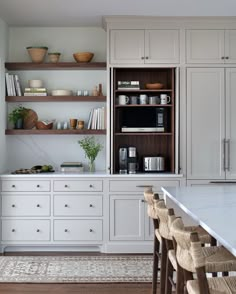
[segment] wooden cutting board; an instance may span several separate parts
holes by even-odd
[[[35,110],[29,109],[27,114],[25,118],[24,119],[24,129],[31,129],[35,127],[35,125],[38,120],[38,116],[36,112],[34,111]]]

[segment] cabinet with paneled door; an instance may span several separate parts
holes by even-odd
[[[236,138],[235,124],[236,124],[235,112],[236,108],[236,68],[188,68],[187,71],[187,179],[194,179],[223,180],[236,179],[236,154],[235,150]]]
[[[64,71],[93,70],[101,70],[106,71],[106,62],[76,63],[71,62],[53,63],[44,63],[36,64],[38,63],[16,62],[6,62],[5,65],[6,70],[10,73],[26,71]],[[6,96],[5,101],[6,99],[7,104],[21,104],[26,107],[27,103],[32,103],[54,102],[52,103],[61,102],[85,102],[83,103],[99,102],[102,106],[106,101],[106,96],[102,95],[98,96],[77,96],[73,95],[69,96]],[[100,135],[106,134],[106,130],[85,129],[55,129],[55,127],[52,129],[11,129],[7,129],[5,132],[6,135],[29,135],[46,134],[44,135],[53,134],[61,135],[76,134],[87,134]],[[52,112],[52,116],[54,115]]]
[[[224,30],[210,29],[192,29],[190,30],[186,30],[186,51],[187,49],[186,62],[189,63],[218,63],[225,64],[236,63],[236,30],[232,29]]]
[[[179,63],[179,30],[175,29],[155,29],[151,30],[131,29],[114,29],[110,31],[110,45],[109,60],[111,64],[153,64],[158,63],[162,64],[169,63]]]

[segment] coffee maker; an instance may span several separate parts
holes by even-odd
[[[131,146],[129,147],[121,147],[119,150],[119,173],[121,174],[125,174],[129,173],[130,174],[134,174],[137,172],[138,168],[138,160],[136,147]]]

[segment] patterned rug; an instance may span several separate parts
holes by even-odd
[[[0,282],[19,283],[117,283],[128,282],[139,283],[151,282],[152,278],[152,256],[0,256]]]

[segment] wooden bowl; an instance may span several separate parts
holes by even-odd
[[[94,55],[93,53],[89,52],[76,52],[78,53],[74,53],[73,56],[76,61],[76,62],[80,63],[78,62],[90,62],[92,59]]]
[[[160,83],[148,83],[144,85],[146,86],[145,87],[148,89],[162,89],[164,85]]]
[[[48,123],[43,121],[37,121],[36,124],[36,129],[52,129],[53,127],[53,122]]]

